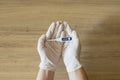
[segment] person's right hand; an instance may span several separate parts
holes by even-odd
[[[41,62],[39,66],[41,69],[45,69],[53,71],[55,71],[57,65],[59,61],[61,56],[61,52],[63,43],[55,41],[48,41],[46,40],[52,39],[59,38],[63,36],[62,30],[63,32],[63,27],[61,23],[59,22],[54,23],[54,21],[50,26],[45,36],[45,34],[44,34],[40,37],[38,41],[38,45],[37,49],[41,59]]]
[[[65,37],[66,36],[71,36],[72,37],[72,41],[68,41],[67,43],[67,40],[64,44],[62,54],[63,60],[67,70],[67,72],[71,72],[76,70],[80,68],[81,67],[80,62],[80,49],[81,51],[80,47],[80,43],[79,38],[76,32],[77,31],[72,31],[69,25],[65,22],[64,23],[65,30],[64,30],[66,33]]]

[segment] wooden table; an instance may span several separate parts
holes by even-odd
[[[35,80],[37,75],[39,62],[40,62],[40,59],[36,49],[37,45],[37,41],[41,34],[45,33],[49,26],[52,21],[58,21],[56,20],[66,21],[71,25],[72,29],[76,30],[79,33],[82,46],[81,55],[81,63],[84,67],[88,75],[89,79],[90,80],[120,80],[120,0],[0,0],[0,80]],[[61,61],[57,69],[55,77],[55,80],[68,80],[67,73],[64,66],[63,62]]]

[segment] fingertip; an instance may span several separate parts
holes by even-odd
[[[76,34],[76,31],[74,30],[71,32],[74,34]]]
[[[53,30],[55,25],[55,22],[52,22],[50,26],[50,30]]]
[[[60,21],[56,21],[57,25],[59,22]]]
[[[65,24],[67,24],[67,21],[62,22]]]
[[[39,41],[44,40],[45,40],[46,35],[44,34],[42,34],[39,39]]]
[[[52,24],[56,23],[54,22],[50,23]]]
[[[42,34],[38,41],[38,47],[41,48],[39,47],[44,47],[44,44],[46,39],[46,35],[44,34]]]
[[[59,21],[56,21],[56,26],[57,28],[60,23]]]
[[[56,27],[59,27],[62,23],[62,21],[56,21]]]
[[[49,25],[52,26],[56,25],[55,24],[55,22],[53,22]]]
[[[72,32],[72,35],[73,37],[78,39],[79,38],[77,33],[74,29]]]
[[[46,31],[46,36],[47,38],[51,38],[53,33],[55,29],[55,22],[52,22],[47,32]]]
[[[46,35],[44,34],[42,34],[41,37],[45,38]]]

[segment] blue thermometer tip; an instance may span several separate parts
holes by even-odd
[[[63,36],[62,41],[71,41],[72,39],[72,37],[64,37]]]

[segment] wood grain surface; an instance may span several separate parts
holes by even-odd
[[[88,75],[89,79],[90,80],[120,80],[120,0],[0,0],[0,80],[35,80],[37,75],[39,62],[40,62],[40,59],[36,49],[37,45],[37,41],[41,34],[44,34],[48,28],[51,22],[59,20],[64,21],[66,21],[71,25],[72,29],[76,30],[79,34],[82,46],[81,55],[81,63],[84,67]],[[67,73],[64,66],[62,59],[57,69],[55,76],[55,80],[68,80]]]

